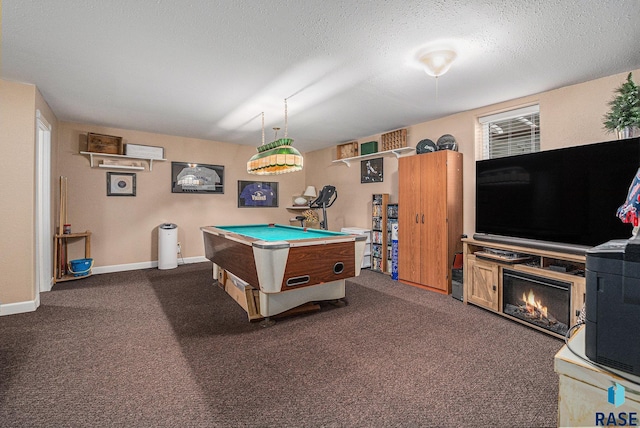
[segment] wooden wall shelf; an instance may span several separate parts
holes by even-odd
[[[307,205],[303,206],[287,206],[286,208],[287,210],[302,211],[311,209],[315,209],[313,208],[312,208]]]

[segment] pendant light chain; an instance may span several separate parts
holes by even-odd
[[[287,100],[285,97],[284,101],[285,105],[285,125],[284,134],[284,138],[287,138],[288,132],[288,117],[287,104]]]
[[[264,117],[264,112],[262,112],[262,145],[266,144],[265,143],[265,134]]]

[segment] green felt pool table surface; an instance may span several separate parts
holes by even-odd
[[[222,230],[255,239],[263,240],[267,242],[276,241],[284,241],[325,238],[332,236],[347,236],[350,234],[323,230],[282,225],[256,224],[251,225],[223,226],[213,226]]]

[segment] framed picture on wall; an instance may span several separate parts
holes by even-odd
[[[127,173],[107,172],[107,196],[136,196],[136,173]]]
[[[278,207],[278,182],[243,181],[238,181],[238,207]]]
[[[361,183],[366,183],[383,182],[383,157],[379,158],[371,159],[361,161]]]
[[[220,194],[224,194],[224,166],[194,163],[176,162],[171,162],[171,189],[172,193],[197,193]]]

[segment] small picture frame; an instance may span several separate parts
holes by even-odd
[[[381,156],[380,158],[370,159],[361,161],[361,183],[366,183],[383,182],[383,159]]]
[[[107,196],[136,196],[136,173],[127,173],[107,172]]]
[[[238,208],[250,207],[254,208],[267,207],[278,207],[278,182],[243,181],[238,180]]]

